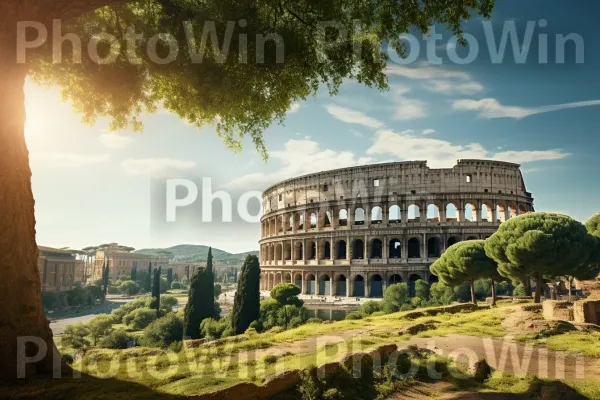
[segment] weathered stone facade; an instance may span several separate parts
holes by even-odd
[[[433,282],[436,278],[429,273],[429,265],[436,260],[447,247],[461,240],[484,239],[495,232],[502,221],[533,210],[533,197],[526,189],[518,164],[484,160],[459,160],[454,168],[430,169],[425,161],[388,163],[333,170],[290,179],[271,186],[263,194],[260,249],[261,290],[270,290],[274,285],[284,282],[297,283],[305,294],[362,297],[379,297],[389,283],[422,279]]]

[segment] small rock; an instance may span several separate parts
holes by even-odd
[[[481,383],[482,383],[490,376],[491,372],[491,368],[485,359],[480,359],[474,364],[473,369],[473,376],[475,380]]]

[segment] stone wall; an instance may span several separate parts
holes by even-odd
[[[544,319],[548,320],[552,320],[573,321],[573,303],[567,301],[547,300],[542,303],[543,309],[543,313]]]
[[[573,321],[576,323],[590,323],[600,325],[600,300],[582,300],[578,301],[575,301],[573,305]]]

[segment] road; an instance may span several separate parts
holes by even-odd
[[[123,304],[134,299],[110,299],[103,307],[99,307],[94,309],[83,315],[78,316],[69,318],[64,318],[53,320],[51,321],[50,326],[54,336],[61,336],[67,326],[73,324],[82,322],[86,322],[90,320],[99,314],[109,313]],[[49,317],[52,318],[51,314]]]

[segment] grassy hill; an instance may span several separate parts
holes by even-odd
[[[209,248],[209,246],[199,245],[182,244],[166,248],[150,248],[137,250],[136,253],[151,255],[156,255],[163,251],[167,251],[173,254],[173,261],[191,262],[200,261],[206,261]],[[245,259],[248,254],[258,255],[258,251],[253,251],[234,254],[219,249],[213,248],[212,253],[215,260],[221,261],[227,263],[237,264]]]

